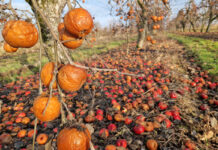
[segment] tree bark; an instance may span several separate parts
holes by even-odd
[[[56,32],[57,36],[58,34],[57,28],[61,18],[58,16],[61,16],[61,13],[64,7],[66,4],[66,0],[38,0],[37,3],[37,4],[42,11],[43,9],[44,14],[46,15],[49,22],[54,26],[52,26],[53,30]],[[48,46],[45,46],[45,52],[47,56],[50,61],[54,61],[54,47],[52,46],[51,39],[52,37],[47,26],[38,12],[34,10],[33,3],[32,5],[32,0],[26,0],[26,1],[31,7],[31,8],[36,16],[37,16],[36,18],[40,24],[42,36],[43,42]],[[61,55],[59,51],[58,54],[61,59],[62,57],[63,59],[62,53]],[[60,10],[61,8],[62,10]]]
[[[142,27],[143,27],[143,31],[141,33],[139,30],[141,26],[138,26],[138,35],[137,44],[137,48],[143,48],[143,47],[145,43],[145,40],[147,33],[148,28],[147,30],[147,25],[144,21]]]
[[[201,26],[200,32],[203,32],[205,24],[203,22]]]
[[[209,32],[210,27],[213,21],[217,19],[218,18],[218,14],[215,14],[217,10],[216,9],[216,8],[213,8],[215,7],[211,4],[208,9],[209,13],[208,24],[207,25],[206,32]],[[215,6],[216,7],[216,4]]]
[[[145,41],[145,37],[147,36],[148,28],[147,23],[145,10],[146,8],[142,1],[138,0],[137,1],[137,2],[142,11],[142,13],[141,11],[142,15],[141,17],[143,18],[141,22],[137,24],[138,32],[137,47],[138,48],[143,48]],[[142,28],[143,28],[143,31],[142,32],[138,31]]]
[[[194,32],[196,32],[195,25],[192,21],[190,23]]]
[[[184,24],[186,23],[182,23],[182,29],[184,33],[185,31],[186,25]]]
[[[213,21],[209,20],[208,23],[206,30],[206,32],[209,32],[210,27],[212,22]]]

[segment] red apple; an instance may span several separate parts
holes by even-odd
[[[96,114],[99,115],[103,115],[103,110],[99,109],[97,109]]]
[[[116,131],[117,128],[115,124],[112,123],[108,125],[108,130],[112,132]]]
[[[166,119],[164,120],[166,128],[170,128],[171,124],[172,124],[170,120],[168,119]]]
[[[171,100],[172,99],[176,99],[177,98],[177,94],[175,92],[171,92],[170,95]]]
[[[209,84],[210,89],[215,89],[216,87],[216,83],[213,83]]]
[[[103,120],[103,116],[101,115],[96,115],[95,118],[100,121]]]
[[[200,107],[201,110],[206,111],[204,110],[209,110],[209,106],[206,104],[202,104]]]
[[[139,134],[139,135],[143,133],[145,130],[144,126],[141,125],[137,125],[133,127],[133,130],[135,134]]]
[[[164,110],[168,108],[166,107],[168,107],[166,103],[162,102],[161,101],[158,105],[158,108],[159,106],[160,110]]]
[[[116,143],[117,146],[126,148],[127,146],[127,141],[124,139],[118,139]]]
[[[102,138],[106,139],[109,135],[109,131],[105,128],[101,129],[99,132],[99,136]]]
[[[206,99],[208,99],[208,95],[203,93],[201,94],[201,98]]]
[[[126,118],[125,119],[125,124],[129,125],[130,124],[132,123],[132,119],[128,117]]]
[[[167,111],[166,110],[165,115],[169,116],[173,116],[173,115],[172,111]]]

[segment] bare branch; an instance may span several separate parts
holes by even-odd
[[[67,0],[67,5],[69,10],[72,10],[73,6],[72,8],[71,1],[69,0]]]
[[[38,23],[38,19],[36,19],[37,21],[37,25],[39,32],[39,38],[40,44],[40,48],[39,61],[40,59],[39,73],[41,73],[42,63],[42,50],[44,49],[43,44],[42,36],[41,31],[41,27],[39,21]],[[42,82],[40,77],[39,80],[39,96],[42,92]],[[37,15],[36,16],[37,18]]]
[[[34,132],[32,146],[32,150],[35,150],[34,146],[35,148],[35,140],[36,136],[37,126],[38,119],[36,118],[35,117],[34,124]]]
[[[16,18],[19,19],[17,12],[14,10],[11,4],[12,0],[10,0],[8,4],[8,7]]]
[[[60,24],[61,17],[61,13],[62,15],[63,10],[67,3],[67,0],[65,0],[60,6],[58,12],[59,18],[58,22],[59,21]]]

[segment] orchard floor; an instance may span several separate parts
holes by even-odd
[[[127,55],[126,48],[122,47],[96,56],[82,63],[91,67],[108,68],[115,68],[122,72],[139,75],[135,76],[124,75],[114,72],[89,72],[89,76],[84,86],[77,92],[72,93],[64,92],[64,100],[71,112],[75,115],[75,119],[81,123],[89,124],[95,130],[92,134],[92,142],[97,150],[103,149],[109,144],[121,144],[117,141],[124,138],[127,142],[126,149],[133,150],[139,150],[148,149],[146,143],[148,139],[153,139],[157,141],[159,150],[186,150],[190,149],[211,150],[218,149],[218,125],[217,121],[218,115],[218,99],[217,95],[218,89],[218,85],[212,81],[209,75],[193,62],[193,58],[187,57],[184,47],[165,37],[159,37],[158,44],[154,45],[148,45],[145,49],[135,50],[135,43],[130,43],[130,49]],[[0,117],[0,149],[5,150],[17,149],[28,150],[32,148],[32,136],[30,131],[34,128],[33,123],[35,117],[31,109],[34,99],[38,96],[39,76],[36,75],[25,78],[20,77],[16,82],[10,83],[0,87],[1,112]],[[48,134],[49,138],[46,144],[40,145],[36,142],[35,146],[37,150],[48,149],[56,149],[56,139],[59,131],[63,128],[62,123],[64,119],[60,117],[57,119],[48,123],[42,122],[38,122],[37,134],[44,133]],[[87,115],[90,110],[94,110],[96,116],[94,121],[87,123]],[[104,128],[108,129],[109,124],[115,124],[116,128],[112,132],[110,128],[108,136],[107,131],[102,134],[99,131]],[[136,134],[137,131],[135,126],[140,124],[146,130],[140,134]],[[17,133],[23,128],[27,133],[21,138]],[[103,110],[103,114],[99,114],[99,109]],[[29,123],[27,118],[23,119],[26,115],[31,121]],[[58,95],[57,91],[54,91],[54,95]],[[117,149],[125,149],[118,146]],[[43,92],[47,92],[46,87]]]

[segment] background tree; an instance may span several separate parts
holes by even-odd
[[[196,32],[196,25],[200,17],[199,18],[198,7],[196,5],[194,0],[190,0],[188,4],[186,12],[187,20],[189,21],[190,25],[191,26],[193,31]]]
[[[137,28],[138,32],[137,47],[139,48],[143,48],[145,42],[146,36],[151,34],[152,27],[157,24],[157,21],[152,21],[151,17],[154,16],[166,16],[167,13],[169,8],[165,6],[166,4],[159,0],[110,0],[108,1],[112,8],[112,10],[116,10],[116,15],[118,16],[122,16],[119,18],[124,20],[123,24],[126,21],[128,25],[130,22],[130,20],[135,20],[135,24]]]
[[[178,13],[176,18],[176,22],[177,28],[180,28],[181,27],[183,32],[184,32],[187,24],[187,18],[185,14],[183,9],[181,9]]]
[[[218,15],[218,1],[216,0],[200,0],[202,1],[198,4],[196,4],[195,0],[189,0],[184,8],[181,9],[178,13],[175,19],[171,20],[171,22],[175,21],[177,28],[182,28],[182,31],[185,31],[186,27],[190,27],[188,28],[191,29],[195,32],[198,30],[202,31],[200,32],[206,31],[204,32],[209,32],[210,28],[213,23],[217,21]],[[173,25],[172,23],[169,24]]]
[[[201,5],[202,8],[206,8],[207,9],[206,14],[207,17],[204,18],[207,18],[207,24],[206,31],[204,32],[209,32],[209,28],[210,30],[211,25],[214,21],[218,19],[218,1],[216,0],[202,0]]]

